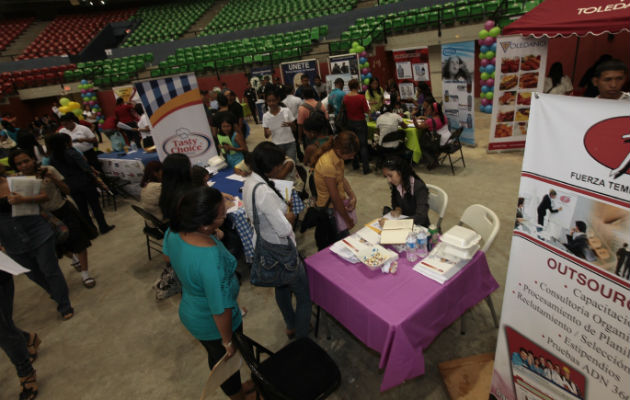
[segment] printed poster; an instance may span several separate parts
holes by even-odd
[[[135,86],[152,126],[151,132],[159,158],[162,162],[167,155],[175,153],[185,153],[190,159],[192,164],[206,165],[208,160],[217,154],[214,142],[203,105],[197,81],[194,74],[182,75],[152,79],[135,83]]]
[[[415,99],[417,82],[424,81],[430,86],[430,75],[428,53],[428,47],[421,47],[419,48],[403,49],[393,50],[393,54],[395,65],[397,83],[402,100],[411,100]]]
[[[625,246],[630,240],[630,102],[543,94],[533,95],[521,176],[510,258],[496,352],[490,398],[506,400],[539,400],[543,399],[598,400],[628,399],[630,391],[630,254]]]
[[[360,78],[359,63],[359,55],[356,53],[349,53],[351,54],[346,54],[334,56],[329,56],[329,68],[330,74],[341,75],[350,74],[352,78],[358,79]]]
[[[320,76],[319,71],[319,65],[316,59],[304,60],[281,63],[280,68],[284,85],[291,86],[295,88],[301,85],[301,78],[303,75],[307,75],[310,81],[310,85],[313,86],[315,77]]]
[[[344,90],[347,94],[350,91],[348,86],[348,82],[352,79],[353,79],[352,75],[348,74],[330,74],[326,76],[326,83],[327,93],[331,93],[335,88],[335,87],[334,83],[336,79],[342,79],[344,82],[344,86],[342,90]]]
[[[525,136],[528,131],[528,124],[532,94],[543,91],[546,67],[547,51],[547,38],[526,38],[519,35],[497,37],[496,64],[493,104],[490,134],[488,151],[523,148],[525,144]]]
[[[273,84],[273,71],[271,66],[265,66],[263,67],[258,67],[252,68],[250,79],[250,82],[253,88],[257,91],[261,87],[264,77],[268,77]]]
[[[133,84],[128,85],[112,87],[112,91],[116,100],[122,97],[125,103],[131,102],[135,104],[140,103],[140,99],[135,88]]]
[[[450,130],[454,131],[462,126],[463,130],[460,138],[461,142],[471,145],[475,145],[474,130],[474,83],[475,45],[473,41],[459,43],[443,44],[441,48],[442,52],[442,66],[443,110],[447,118]]]

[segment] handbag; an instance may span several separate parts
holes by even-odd
[[[56,243],[57,245],[65,243],[69,237],[69,229],[65,223],[51,213],[45,211],[41,211],[41,215],[46,219],[53,229],[56,239]]]
[[[259,218],[256,205],[256,189],[264,183],[260,182],[254,188],[252,193],[253,215],[253,222],[256,235],[256,240],[254,254],[250,276],[250,281],[253,286],[276,287],[291,284],[297,280],[299,267],[303,267],[299,259],[297,250],[294,244],[289,237],[286,244],[279,244],[271,243],[262,238],[259,228]]]

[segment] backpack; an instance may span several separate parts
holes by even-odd
[[[310,112],[309,116],[313,114],[314,113],[320,113],[328,122],[328,119],[325,114],[322,110],[323,106],[321,102],[318,101],[315,107],[314,107],[309,104],[305,102],[304,102],[299,106],[301,106],[305,108]],[[328,123],[327,125],[329,133],[329,135],[331,135],[335,132],[332,131],[332,126]]]

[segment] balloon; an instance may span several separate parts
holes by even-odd
[[[491,64],[490,63],[487,67],[486,65],[486,72],[488,72],[490,74],[494,72],[495,70],[495,66]]]
[[[61,114],[65,114],[71,110],[66,106],[62,106],[58,108],[60,109],[59,110]]]
[[[487,30],[483,29],[479,32],[479,37],[480,39],[484,39],[488,37],[489,36],[489,32]]]
[[[81,82],[81,84],[86,84],[87,82],[87,80],[83,79],[79,82]]]
[[[486,85],[488,85],[488,86],[493,88],[494,86],[494,79],[491,78],[486,81]]]
[[[484,58],[484,59],[481,60],[480,63],[482,67],[484,67],[488,65],[489,64],[489,60],[488,60]]]
[[[60,97],[59,103],[61,106],[65,106],[71,101],[68,98],[64,97],[62,97],[61,99]]]
[[[486,72],[482,72],[480,78],[483,80],[487,80],[489,78],[489,74]]]
[[[483,44],[480,48],[480,52],[483,53],[485,53],[489,51],[490,50],[488,46],[484,45]]]
[[[371,72],[368,72],[367,77],[368,78],[370,78],[371,80],[372,76]]]
[[[486,37],[488,38],[484,39],[484,45],[487,45],[485,46],[490,47],[494,42],[495,44],[496,39],[492,37]]]
[[[365,62],[363,65],[364,68],[370,68],[370,64],[369,62]]]
[[[369,78],[365,78],[363,81],[364,84],[367,85],[369,84]]]
[[[355,41],[354,42],[353,41],[351,45],[352,47],[353,48],[358,48],[360,46],[359,42]]]
[[[490,91],[486,93],[485,92],[486,99],[491,100],[493,99],[493,93],[494,92]]]
[[[485,108],[485,107],[482,103],[479,107],[479,111],[482,112],[484,112]]]
[[[482,73],[486,72],[486,68],[484,66],[480,66],[479,71],[481,73]]]
[[[479,46],[483,45],[483,39],[478,39],[477,42]]]
[[[487,87],[489,86],[483,85],[481,87],[481,92],[484,93],[488,92],[489,88]]]
[[[95,105],[95,101],[90,101],[89,104],[90,106],[94,106]]]
[[[487,105],[489,101],[486,99],[482,97],[481,99],[481,103],[483,107],[484,106]]]
[[[365,50],[366,49],[362,46],[358,46],[358,48],[357,46],[358,52],[364,52]]]
[[[490,73],[490,78],[494,79],[495,75],[495,72],[491,72],[493,73]]]
[[[72,101],[67,104],[68,109],[72,111],[76,109],[80,109],[80,104],[77,102]]]
[[[362,88],[363,91],[365,92],[368,88],[368,86],[367,85],[363,85]]]
[[[484,28],[489,31],[490,30],[495,26],[495,22],[491,20],[489,20],[484,23]]]
[[[494,51],[496,54],[496,41],[495,43],[492,43],[491,47],[490,45],[490,50]]]
[[[365,57],[360,57],[359,62],[361,64],[363,64],[368,61],[367,60]]]
[[[481,53],[481,51],[478,56],[479,59],[482,60],[486,58],[485,53]]]
[[[496,58],[494,57],[490,60],[490,64],[495,65],[496,65]]]
[[[493,113],[492,112],[492,108],[493,108],[491,104],[488,105],[484,107],[484,111],[489,114]]]
[[[369,71],[369,69],[367,68],[363,68],[362,70],[362,74],[364,75],[368,73]]]
[[[86,93],[86,89],[82,89],[81,91],[82,95]]]
[[[493,59],[491,58],[495,57],[495,53],[492,51],[487,51],[485,54],[487,59]]]
[[[501,31],[499,27],[495,26],[489,31],[488,32],[491,37],[497,37],[500,33]]]
[[[75,114],[77,116],[81,115],[82,117],[82,111],[79,107],[78,109],[74,109],[70,111]]]
[[[97,113],[96,111],[96,115],[99,117],[103,115],[102,114],[99,110]],[[95,110],[94,108],[93,110]]]
[[[362,51],[360,54],[360,57],[367,57],[367,55],[368,55],[366,51]]]

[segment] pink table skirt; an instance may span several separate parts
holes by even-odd
[[[382,355],[378,366],[384,370],[381,392],[425,373],[423,352],[440,332],[460,317],[465,311],[474,306],[500,286],[490,273],[484,253],[480,252],[458,273],[450,280],[442,285],[412,270],[412,266],[402,255],[397,273],[393,275],[370,270],[362,264],[351,264],[338,257],[327,248],[306,259],[311,299],[347,328],[362,342]]]

